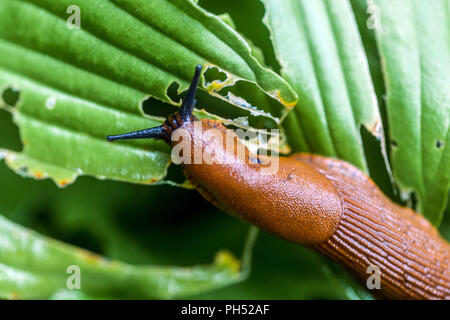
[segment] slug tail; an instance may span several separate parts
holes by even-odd
[[[292,156],[298,160],[310,164],[331,181],[338,191],[343,205],[343,215],[335,232],[328,240],[315,246],[316,250],[347,267],[366,285],[369,277],[379,270],[380,290],[373,290],[375,294],[394,299],[450,299],[450,245],[440,237],[438,231],[424,218],[410,209],[392,203],[378,188],[372,180],[355,167],[343,161],[314,155],[301,154]]]

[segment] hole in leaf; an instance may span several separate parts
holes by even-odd
[[[393,139],[391,143],[393,148],[397,148],[398,146],[397,142],[394,140]]]
[[[219,116],[224,118],[233,119],[239,117],[249,114],[239,109],[225,101],[213,96],[208,94],[207,92],[202,90],[198,90],[196,99],[197,99],[196,109],[204,109],[208,112]],[[182,96],[186,95],[183,91]]]
[[[17,88],[11,87],[7,87],[2,93],[2,98],[5,103],[9,106],[14,107],[16,106],[20,98],[20,90]]]
[[[168,87],[166,92],[168,97],[174,102],[179,102],[181,99],[181,95],[178,94],[179,85],[176,81],[172,82],[170,86]]]
[[[225,72],[221,71],[216,67],[210,67],[212,68],[208,68],[203,74],[204,77],[207,85],[208,85],[214,81],[218,81],[222,82],[226,80],[227,80],[227,75]]]
[[[440,140],[436,140],[436,148],[439,149],[443,148],[444,144],[444,142]]]
[[[282,108],[280,103],[266,95],[262,90],[258,90],[254,84],[246,81],[238,81],[232,86],[223,88],[219,93],[224,96],[231,95],[236,97],[235,102],[238,103],[241,96],[245,101],[246,107],[251,110],[245,112],[248,117],[250,125],[257,128],[276,128],[277,126],[275,121],[269,117],[271,115],[275,117],[280,117]],[[265,112],[268,116],[264,115]]]
[[[171,114],[177,111],[178,109],[177,107],[167,103],[161,101],[152,97],[148,97],[147,99],[142,102],[142,105],[144,113],[152,116],[156,116],[166,118]]]
[[[13,117],[12,113],[2,109],[0,109],[0,126],[2,134],[0,136],[0,148],[5,148],[16,151],[20,151],[23,147],[21,142],[18,128],[13,121]]]

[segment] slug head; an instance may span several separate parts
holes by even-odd
[[[162,139],[174,149],[180,142],[189,142],[189,152],[180,152],[185,155],[181,163],[188,164],[203,162],[203,155],[200,155],[200,161],[197,152],[200,149],[206,149],[213,150],[212,153],[218,153],[222,156],[225,152],[225,138],[227,134],[227,128],[219,121],[206,119],[198,120],[192,114],[196,101],[195,97],[202,68],[202,65],[197,65],[189,88],[178,112],[171,115],[159,126],[128,133],[108,136],[107,140],[111,142],[113,141],[129,139],[147,139],[145,138]],[[216,137],[219,136],[217,140],[207,134],[203,134],[208,130],[215,133]],[[233,142],[237,145],[241,145],[236,135],[232,136]],[[244,154],[241,158],[244,159],[248,157],[248,151],[245,147]],[[234,149],[229,157],[235,158]],[[182,164],[176,161],[172,158],[173,162],[177,164]]]
[[[151,138],[156,139],[162,139],[170,144],[172,132],[187,123],[194,121],[195,119],[192,113],[196,103],[196,99],[195,98],[202,67],[201,65],[196,65],[195,72],[189,88],[180,108],[178,112],[168,117],[162,125],[156,127],[123,134],[106,136],[109,142],[120,140],[141,139]]]

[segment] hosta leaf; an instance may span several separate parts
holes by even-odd
[[[24,174],[38,178],[51,176],[60,186],[72,182],[78,174],[82,174],[137,183],[152,183],[164,178],[170,161],[169,148],[159,141],[139,141],[108,144],[105,140],[105,135],[145,128],[159,124],[163,118],[143,115],[142,102],[150,97],[175,105],[180,103],[169,98],[168,89],[174,82],[179,85],[178,93],[186,89],[195,65],[199,63],[207,67],[216,66],[227,74],[227,80],[203,84],[210,94],[229,101],[218,92],[239,80],[250,82],[266,95],[281,102],[275,109],[273,105],[261,106],[260,116],[270,111],[270,118],[280,122],[297,97],[287,83],[273,72],[265,68],[252,56],[250,47],[241,36],[219,18],[203,10],[192,1],[182,0],[119,0],[77,1],[81,16],[81,29],[70,29],[67,25],[67,8],[74,3],[67,0],[5,0],[0,2],[0,84],[3,100],[0,106],[12,112],[19,128],[24,148],[22,155],[3,151],[9,165]],[[19,99],[12,102],[5,97],[8,90],[19,92]],[[258,110],[238,103],[238,108],[244,108],[248,114],[258,114]]]
[[[0,216],[0,298],[14,299],[45,298],[126,298],[170,298],[191,295],[227,285],[240,281],[248,275],[249,261],[251,249],[254,239],[254,230],[251,234],[243,258],[243,268],[240,272],[240,263],[227,252],[220,252],[212,265],[189,267],[151,266],[134,266],[117,261],[112,261],[92,253],[42,236],[34,232],[25,229],[11,222]],[[67,283],[68,278],[74,274],[73,270],[68,273],[68,266],[78,266],[80,273],[80,290],[69,290]]]
[[[285,122],[289,142],[296,151],[306,151],[340,158],[348,161],[366,170],[366,164],[361,142],[359,127],[363,125],[378,138],[382,139],[382,128],[375,95],[366,58],[352,10],[348,1],[319,0],[315,1],[301,0],[262,0],[266,9],[265,22],[270,31],[275,50],[282,69],[282,74],[294,88],[299,97],[299,102],[293,112],[289,114]]]
[[[378,46],[381,57],[387,92],[387,111],[391,142],[391,155],[394,177],[403,192],[414,192],[417,196],[418,205],[417,210],[422,213],[436,226],[440,223],[444,209],[450,184],[450,137],[449,132],[450,100],[450,6],[448,0],[419,1],[421,0],[381,1],[369,1],[378,11],[379,25],[376,31]]]

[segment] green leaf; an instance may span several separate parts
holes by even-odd
[[[350,4],[346,1],[319,0],[315,1],[301,0],[260,0],[265,4],[266,12],[264,20],[270,31],[275,50],[282,69],[282,74],[294,88],[299,97],[299,103],[289,115],[284,123],[290,143],[294,150],[316,153],[343,159],[356,165],[362,169],[366,169],[366,165],[359,128],[361,124],[379,139],[383,138],[382,125],[378,111],[377,102],[364,50]]]
[[[0,106],[12,112],[19,128],[24,149],[22,154],[3,151],[9,165],[23,174],[37,178],[51,177],[61,186],[72,182],[80,174],[137,183],[153,183],[164,178],[170,161],[169,148],[161,141],[138,141],[109,144],[104,140],[106,135],[146,128],[160,124],[164,118],[145,115],[141,104],[150,97],[176,106],[181,102],[170,99],[168,88],[174,83],[178,84],[177,94],[187,89],[195,64],[203,64],[205,69],[215,66],[226,73],[227,80],[203,84],[205,90],[213,96],[227,101],[251,114],[266,115],[279,123],[296,100],[296,95],[285,81],[273,72],[265,68],[252,56],[250,47],[241,36],[219,18],[203,10],[193,2],[182,0],[146,0],[77,1],[81,14],[81,29],[70,29],[67,25],[69,0],[5,0],[0,2],[0,86],[2,99]],[[223,88],[233,86],[237,81],[250,82],[264,94],[281,102],[276,109],[271,104],[256,110],[220,93]],[[19,92],[17,102],[7,96],[11,90]]]
[[[110,260],[84,250],[42,236],[17,225],[0,216],[0,298],[14,299],[47,298],[110,298],[115,299],[122,298],[126,299],[137,298],[172,298],[196,294],[241,281],[248,275],[249,261],[255,235],[255,231],[251,231],[243,258],[243,268],[240,273],[240,262],[227,252],[223,251],[218,253],[212,265],[189,267],[147,266],[134,266],[117,261]],[[67,272],[69,266],[78,266],[80,271],[80,290],[68,290],[67,281],[74,271]]]
[[[390,131],[392,167],[395,179],[402,191],[406,193],[413,192],[417,195],[417,210],[435,225],[439,225],[444,211],[450,184],[450,137],[449,133],[450,101],[450,9],[448,0],[418,1],[376,1],[371,2],[378,11],[380,23],[376,31],[377,41],[383,69],[387,93],[387,112]]]

